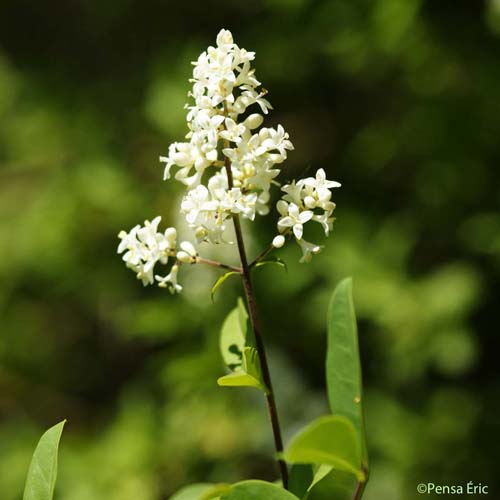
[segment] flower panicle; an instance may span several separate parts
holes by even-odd
[[[252,66],[256,54],[236,45],[230,31],[222,29],[217,36],[215,46],[210,46],[193,63],[192,87],[188,95],[193,101],[186,105],[188,131],[185,142],[175,142],[169,146],[167,155],[159,157],[164,166],[164,181],[173,177],[187,187],[179,209],[192,233],[192,242],[184,241],[177,246],[177,231],[171,227],[163,233],[158,231],[160,216],[119,235],[120,241],[118,249],[127,265],[145,285],[156,283],[174,293],[182,290],[176,279],[181,264],[198,262],[197,245],[203,242],[214,244],[232,243],[228,234],[228,220],[240,216],[251,221],[270,212],[271,188],[275,185],[282,186],[277,179],[280,172],[279,166],[287,159],[287,153],[295,148],[282,124],[275,128],[263,127],[264,117],[273,109]],[[311,220],[321,224],[326,235],[330,233],[335,205],[331,200],[331,189],[341,185],[327,179],[324,170],[320,168],[315,175],[280,187],[284,193],[276,207],[280,217],[277,224],[278,235],[272,240],[272,247],[281,248],[289,237],[294,236],[302,251],[302,262],[308,262],[322,247],[303,240],[303,226]],[[169,273],[164,276],[155,273],[154,269],[157,264],[168,265],[169,259],[174,261]]]

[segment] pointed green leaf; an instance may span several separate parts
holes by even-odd
[[[54,492],[57,475],[57,469],[58,447],[63,428],[66,421],[62,421],[45,432],[40,439],[32,458],[27,477],[24,491],[23,500],[52,500]]]
[[[211,298],[212,302],[214,301],[215,291],[231,276],[233,275],[237,275],[241,274],[235,271],[229,271],[218,278],[214,284],[211,289]]]
[[[314,489],[317,484],[330,474],[333,469],[333,467],[329,465],[323,465],[303,464],[300,463],[292,465],[289,474],[289,490],[303,500],[309,500],[309,493]],[[328,500],[335,500],[335,497],[330,497],[329,495]],[[355,477],[350,473],[351,478]]]
[[[221,495],[221,500],[299,500],[296,496],[281,487],[271,483],[257,480],[247,480],[233,485],[229,491]]]
[[[217,382],[221,386],[240,386],[255,387],[267,393],[268,392],[265,384],[262,379],[262,375],[261,371],[260,362],[256,349],[251,347],[245,347],[243,351],[242,366],[233,372],[225,376],[219,378]]]
[[[352,295],[352,278],[344,279],[336,288],[329,306],[327,323],[328,331],[328,342],[326,364],[326,377],[329,402],[332,413],[345,416],[354,424],[362,449],[363,462],[366,469],[368,462],[364,425],[361,365],[360,363],[356,319]]]
[[[346,417],[335,415],[330,415],[319,418],[310,424],[293,438],[283,455],[284,459],[290,463],[308,463],[329,465],[339,470],[343,470],[353,473],[360,481],[364,481],[365,477],[361,467],[361,447],[354,426]]]
[[[243,351],[246,344],[249,330],[248,315],[241,299],[238,299],[238,305],[229,314],[223,323],[220,335],[220,348],[223,359],[226,365],[232,370],[234,370],[242,365],[242,361]]]
[[[243,363],[242,367],[245,372],[259,381],[262,387],[265,388],[265,384],[263,380],[260,361],[258,354],[258,352],[255,348],[246,346],[244,349],[243,354]]]
[[[315,486],[317,484],[330,474],[333,469],[334,468],[330,465],[326,465],[322,464],[316,468],[313,479],[311,483],[308,488],[308,491],[311,491]]]

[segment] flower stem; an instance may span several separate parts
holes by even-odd
[[[365,488],[366,482],[361,482],[361,481],[357,483],[356,489],[354,493],[353,500],[360,500],[362,496],[363,492]]]
[[[249,266],[251,268],[253,267],[262,260],[271,252],[276,248],[272,245],[269,246],[269,247],[265,249],[262,253],[251,262]]]
[[[368,465],[366,464],[362,464],[362,469],[365,475],[365,477],[364,481],[358,481],[353,497],[353,500],[360,500],[364,492],[364,490],[368,481],[369,477],[369,472]]]
[[[196,256],[196,262],[212,266],[217,268],[224,269],[230,271],[236,272],[241,274],[242,273],[242,269],[243,268],[225,264],[220,262],[209,259],[203,258],[198,256],[197,258]]]
[[[239,216],[235,214],[233,219],[242,272],[241,273],[250,320],[254,335],[258,354],[261,366],[263,381],[268,389],[266,396],[267,406],[274,437],[275,451],[279,454],[283,452],[283,442],[276,404],[271,379],[270,372],[261,331],[258,319],[254,292],[250,274],[250,269],[247,258]],[[288,489],[288,470],[286,464],[282,459],[278,458],[278,463],[284,488]],[[228,183],[230,190],[233,185],[233,181],[230,163],[228,158],[226,158],[225,167],[228,179]]]
[[[274,437],[275,448],[277,453],[283,453],[283,443],[281,431],[270,373],[262,335],[258,320],[257,311],[253,287],[251,280],[250,271],[246,255],[239,217],[235,215],[234,223],[242,267],[242,278],[246,299],[248,306],[250,319],[255,338],[257,351],[259,356],[262,372],[263,380],[268,390],[266,396],[266,400]],[[286,464],[282,459],[278,459],[278,462],[284,486],[286,490],[288,486],[288,472]]]

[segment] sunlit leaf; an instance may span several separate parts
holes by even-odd
[[[360,362],[356,319],[352,295],[352,279],[348,278],[339,283],[333,294],[328,311],[328,342],[326,362],[326,378],[329,402],[332,413],[345,416],[353,423],[362,449],[363,462],[366,468],[368,461],[364,426],[363,409],[362,379]]]
[[[313,479],[311,483],[308,488],[308,491],[311,491],[314,487],[317,484],[330,474],[333,468],[331,465],[327,465],[323,464],[316,468]]]
[[[353,424],[345,417],[337,415],[329,415],[317,419],[296,435],[283,454],[284,459],[290,463],[306,463],[330,465],[339,470],[344,470],[355,474],[359,481],[366,479],[361,467],[361,447]]]
[[[250,337],[249,332],[248,315],[241,299],[239,299],[238,304],[229,314],[226,318],[222,326],[220,336],[220,348],[223,359],[228,368],[234,370],[242,365],[242,359],[244,347],[247,343],[247,337]]]
[[[45,432],[40,439],[33,455],[27,477],[24,491],[23,500],[52,500],[56,483],[57,473],[58,448],[64,425],[66,421],[62,421]]]
[[[199,483],[184,487],[172,496],[169,500],[202,500],[205,494],[209,493],[214,487],[214,485],[209,483]]]
[[[268,393],[268,391],[262,377],[260,362],[256,348],[249,347],[245,347],[243,351],[242,366],[234,371],[234,372],[219,378],[217,382],[221,386],[241,386],[254,387]]]
[[[203,493],[199,500],[214,500],[219,499],[222,494],[228,492],[232,486],[228,483],[221,483],[212,486],[212,487]]]
[[[287,491],[281,487],[271,483],[255,480],[249,480],[233,485],[227,493],[222,494],[221,500],[298,500],[298,497]]]

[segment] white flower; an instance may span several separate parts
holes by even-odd
[[[181,203],[181,211],[186,214],[186,221],[191,225],[200,224],[201,222],[199,218],[200,214],[217,211],[219,205],[217,201],[212,199],[209,190],[204,185],[200,185],[189,191],[183,199]]]
[[[330,212],[325,211],[324,213],[316,215],[313,215],[312,219],[311,220],[315,221],[321,224],[325,233],[325,236],[328,236],[330,231],[332,230],[334,219],[333,217],[330,217]]]
[[[241,142],[241,136],[245,133],[246,129],[245,124],[238,124],[230,118],[225,118],[225,130],[219,133],[219,137],[228,141],[237,143]]]
[[[278,202],[279,206],[278,209],[283,216],[278,220],[278,229],[282,232],[288,228],[292,228],[293,233],[298,241],[301,239],[303,234],[303,225],[313,217],[313,212],[308,210],[301,211],[299,207],[294,203],[288,203],[282,200]]]
[[[333,181],[327,180],[325,171],[323,169],[319,169],[316,173],[315,178],[311,177],[299,180],[297,183],[297,187],[303,188],[303,195],[304,203],[307,207],[312,208],[318,207],[322,208],[331,214],[335,208],[335,204],[330,201],[332,193],[331,193],[330,189],[340,187],[340,183]]]
[[[172,266],[170,273],[164,277],[157,275],[156,274],[155,278],[158,282],[158,286],[164,288],[168,287],[171,293],[179,293],[182,291],[182,287],[177,281],[177,276],[179,268],[179,265],[176,264]]]
[[[299,262],[302,263],[309,263],[311,260],[313,255],[315,255],[321,252],[322,247],[318,245],[309,242],[303,239],[301,239],[296,241],[301,248],[302,252],[302,257]]]

